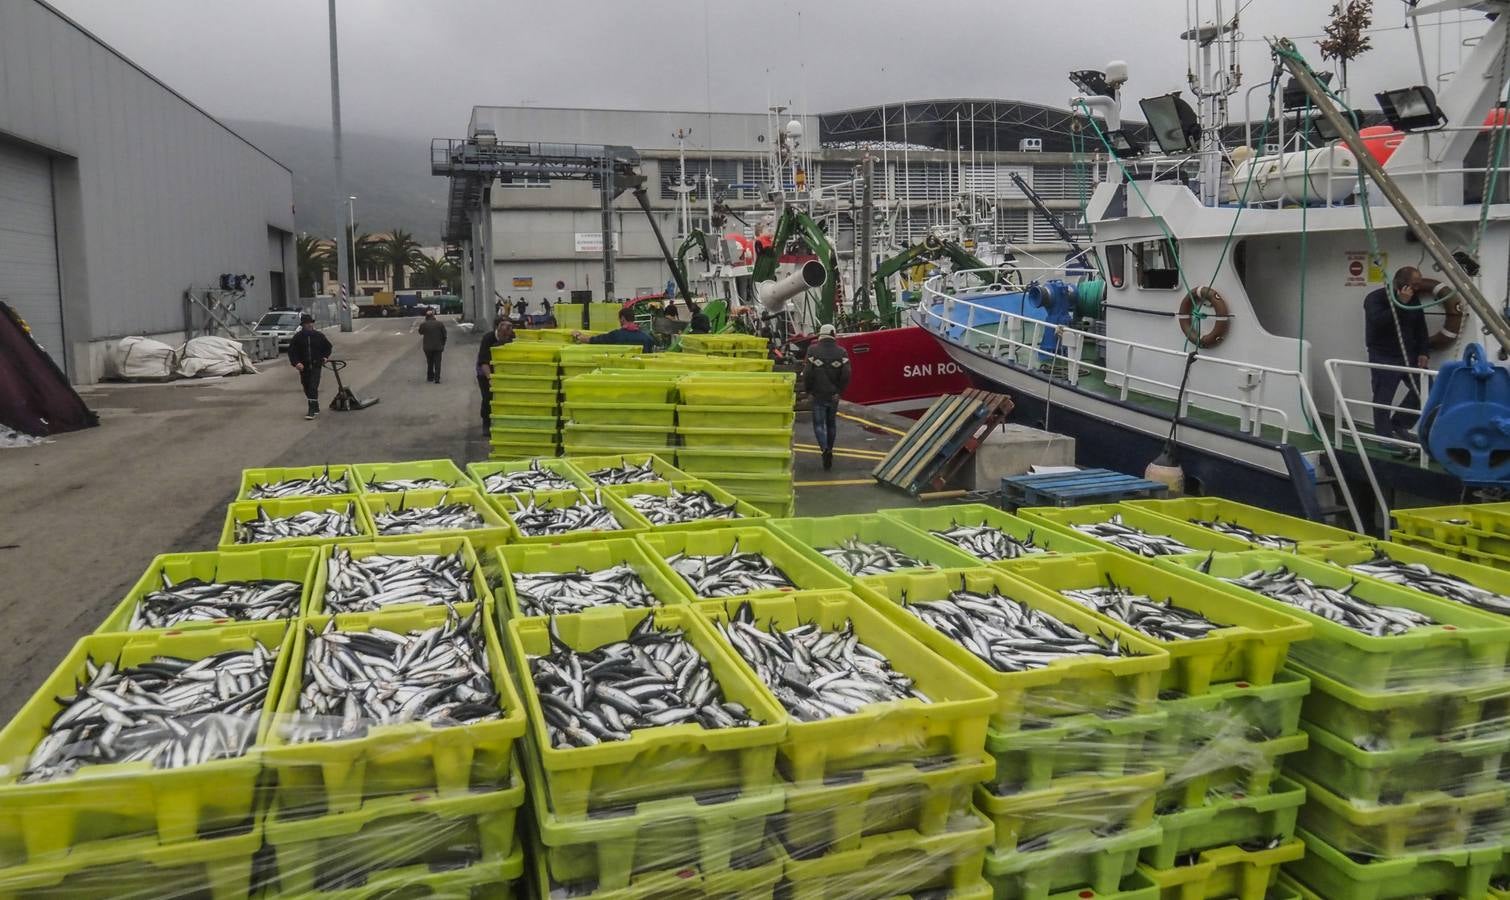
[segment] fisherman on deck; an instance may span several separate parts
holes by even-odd
[[[448,336],[446,326],[437,320],[434,308],[426,311],[424,320],[417,328],[422,340],[422,348],[426,361],[427,381],[438,384],[441,380],[441,363]]]
[[[291,338],[288,349],[289,362],[300,374],[300,380],[308,405],[306,420],[316,419],[319,415],[319,385],[322,366],[328,360],[333,349],[331,343],[315,326],[315,319],[306,312],[300,318],[300,330]]]
[[[573,337],[576,341],[594,344],[618,344],[639,345],[646,354],[654,350],[654,340],[641,329],[634,320],[634,314],[630,308],[626,306],[619,311],[619,328],[606,333],[588,338],[580,331],[573,331]]]
[[[1369,362],[1374,364],[1429,369],[1429,334],[1424,313],[1417,298],[1421,277],[1419,270],[1413,267],[1403,267],[1394,274],[1393,285],[1398,304],[1392,302],[1387,288],[1377,289],[1368,295],[1364,303],[1366,320],[1365,339]],[[1419,417],[1405,410],[1419,410],[1421,403],[1414,375],[1400,371],[1371,369],[1374,434],[1415,443],[1419,440],[1409,429]],[[1405,409],[1397,412],[1384,407],[1395,405],[1395,396],[1403,382],[1406,394],[1400,405]]]
[[[839,398],[849,383],[851,375],[850,360],[845,350],[837,344],[835,327],[830,323],[820,326],[818,340],[809,346],[802,376],[804,389],[811,398],[812,419],[816,443],[822,454],[822,462],[825,470],[831,469],[837,425],[836,421]]]
[[[515,339],[513,324],[504,315],[496,318],[494,330],[483,336],[476,359],[476,374],[481,397],[481,417],[484,431],[490,433],[492,393],[490,379],[493,372],[492,359],[492,349],[496,346],[508,344]]]

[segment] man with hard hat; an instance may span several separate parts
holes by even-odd
[[[812,419],[816,443],[822,454],[824,470],[832,468],[833,450],[836,434],[836,417],[840,396],[849,383],[851,375],[850,360],[845,350],[837,344],[835,327],[830,323],[820,326],[817,340],[809,346],[802,377],[804,389],[811,399]]]

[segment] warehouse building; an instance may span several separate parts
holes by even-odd
[[[41,0],[7,0],[0,4],[0,297],[25,319],[36,338],[76,384],[100,380],[111,345],[122,336],[143,335],[176,344],[205,314],[186,299],[186,292],[217,289],[221,274],[253,276],[236,305],[236,314],[249,321],[290,296],[295,284],[293,182],[291,171]]]

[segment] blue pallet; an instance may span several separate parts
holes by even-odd
[[[1063,507],[1109,503],[1132,499],[1155,499],[1167,496],[1169,487],[1163,483],[1104,469],[1085,469],[1072,473],[1034,474],[1004,477],[1002,481],[1003,506],[1012,507],[1044,506]]]

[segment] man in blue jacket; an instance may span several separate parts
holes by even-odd
[[[1417,299],[1421,274],[1415,267],[1403,267],[1394,274],[1393,285],[1398,304],[1392,303],[1387,288],[1380,288],[1370,293],[1365,300],[1365,340],[1369,363],[1405,367],[1430,368],[1429,332],[1424,313]],[[1400,371],[1371,369],[1372,403],[1384,406],[1394,405],[1397,392],[1403,382],[1406,395],[1399,405],[1407,409],[1420,410],[1420,398],[1414,376]],[[1376,406],[1373,410],[1374,433],[1416,443],[1417,438],[1407,430],[1417,421],[1417,416],[1405,411],[1393,411]]]
[[[619,328],[609,332],[587,338],[579,331],[574,331],[573,336],[576,341],[594,344],[622,344],[639,345],[645,353],[653,352],[654,346],[653,339],[635,324],[633,312],[626,306],[619,311]]]

